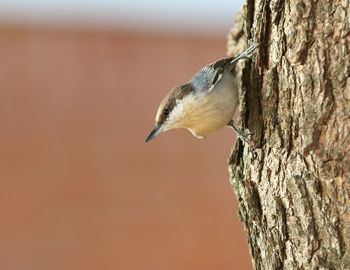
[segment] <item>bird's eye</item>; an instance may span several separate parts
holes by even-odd
[[[170,115],[169,114],[169,110],[168,109],[164,109],[163,114],[166,116]]]

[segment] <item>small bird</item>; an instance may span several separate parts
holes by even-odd
[[[231,127],[242,141],[249,143],[248,134],[236,128],[233,123],[232,117],[238,106],[238,87],[234,70],[237,62],[242,59],[250,59],[254,54],[256,48],[261,44],[259,43],[251,46],[243,52],[233,57],[225,58],[219,60],[204,67],[197,73],[187,83],[176,86],[166,95],[159,106],[156,116],[155,126],[146,139],[146,143],[151,140],[161,133],[172,129],[183,128],[187,128],[196,138],[204,138],[215,131],[225,126]]]

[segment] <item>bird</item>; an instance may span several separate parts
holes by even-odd
[[[174,87],[163,99],[158,108],[155,121],[155,126],[146,138],[146,143],[153,139],[159,134],[172,129],[184,128],[189,130],[193,136],[203,139],[212,133],[226,126],[231,127],[243,142],[248,143],[250,134],[243,131],[235,127],[232,118],[238,106],[239,91],[236,79],[235,66],[239,60],[247,59],[251,59],[260,43],[255,43],[244,51],[232,57],[223,58],[202,68],[187,82]]]

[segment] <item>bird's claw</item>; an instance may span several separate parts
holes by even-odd
[[[244,130],[244,131],[235,127],[233,123],[233,120],[231,120],[228,124],[228,126],[232,128],[235,132],[237,137],[245,143],[252,145],[252,141],[251,139],[252,133],[248,130]]]
[[[257,43],[252,45],[247,49],[247,50],[243,52],[244,56],[247,58],[251,58],[255,53],[255,49],[261,45],[261,43]]]
[[[235,130],[237,137],[245,143],[249,144],[250,146],[252,143],[252,138],[251,138],[253,133],[248,130],[244,130],[244,131],[240,129],[238,129],[236,128]]]

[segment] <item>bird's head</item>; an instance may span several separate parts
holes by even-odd
[[[146,139],[146,143],[151,140],[161,133],[171,129],[180,128],[185,127],[182,120],[183,120],[186,113],[183,102],[183,99],[194,91],[193,86],[189,83],[177,86],[170,91],[164,98],[160,104],[156,115],[155,126]]]

